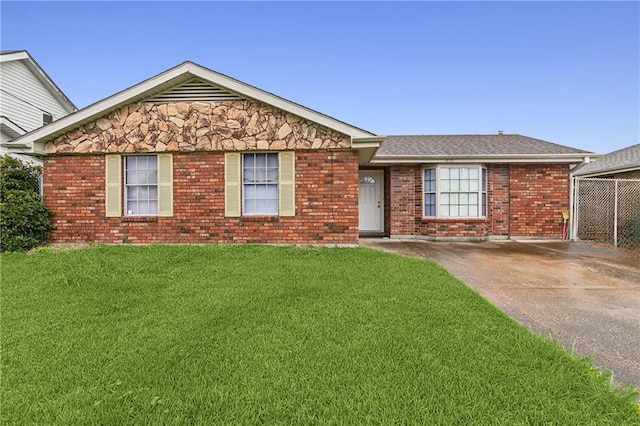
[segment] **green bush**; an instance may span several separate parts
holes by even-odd
[[[54,213],[47,209],[40,199],[39,192],[39,178],[41,171],[40,167],[30,165],[10,156],[0,156],[0,252],[8,251],[27,250],[43,244],[53,227],[51,218]]]
[[[20,160],[8,155],[0,156],[0,201],[4,202],[4,194],[11,190],[27,191],[36,193],[39,193],[39,178],[41,174],[41,167],[30,165]]]

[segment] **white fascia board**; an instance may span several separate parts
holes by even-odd
[[[371,148],[379,148],[383,141],[386,136],[378,136],[376,137],[356,138],[352,139],[352,146],[354,149]]]
[[[22,60],[30,58],[28,52],[23,50],[24,51],[18,51],[9,53],[5,53],[0,55],[0,62],[8,62],[18,60]]]
[[[20,143],[13,143],[12,141],[8,141],[6,142],[0,143],[0,147],[1,146],[8,148],[24,149],[28,149],[31,147],[27,145]]]
[[[582,162],[585,156],[593,158],[598,156],[598,154],[589,153],[588,155],[572,154],[548,154],[526,155],[497,155],[455,156],[399,156],[377,157],[372,160],[370,164],[408,164],[431,163],[462,163],[467,164],[471,163],[475,164],[482,163],[557,163],[571,163]]]
[[[618,169],[613,169],[609,170],[590,173],[584,174],[579,174],[579,170],[577,173],[572,173],[572,177],[582,178],[586,178],[611,175],[635,171],[640,170],[640,166],[634,166]]]
[[[369,138],[375,135],[274,95],[226,76],[207,69],[191,62],[186,62],[93,104],[87,107],[28,134],[23,137],[25,143],[34,142],[34,152],[44,153],[44,144],[55,137],[74,127],[81,125],[106,114],[110,111],[131,103],[145,98],[168,88],[162,86],[167,84],[174,85],[195,77],[201,78],[231,91],[281,109],[347,135],[353,138]]]
[[[382,142],[385,136],[379,136],[377,137],[370,137],[364,138],[352,139],[352,148],[358,151],[359,160],[359,164],[363,165],[369,163],[372,158]]]

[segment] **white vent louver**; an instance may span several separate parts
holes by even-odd
[[[207,101],[238,100],[242,100],[245,98],[200,80],[192,80],[172,88],[158,94],[146,100],[148,102],[159,103],[182,102]]]

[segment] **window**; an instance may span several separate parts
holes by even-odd
[[[126,216],[173,216],[173,154],[141,155],[133,155],[107,154],[105,158],[105,217],[117,217]],[[121,207],[124,199],[124,209]]]
[[[154,154],[147,156],[125,156],[125,210],[127,215],[157,215],[158,208],[157,167],[157,158]]]
[[[424,172],[424,216],[436,216],[436,169],[425,169]]]
[[[42,117],[43,125],[50,124],[53,120],[53,116],[50,114],[46,112],[43,112]]]
[[[486,205],[487,201],[486,194],[487,180],[486,169],[479,166],[467,167],[448,167],[441,167],[424,169],[424,182],[423,186],[424,198],[424,205],[423,216],[428,217],[443,217],[447,218],[462,217],[486,217]]]
[[[243,185],[243,214],[248,215],[278,215],[278,203],[279,159],[277,153],[250,153],[248,154],[243,154],[242,179]]]
[[[283,151],[281,152],[257,153],[249,153],[229,152],[225,153],[225,216],[229,217],[252,216],[295,216],[295,151]]]

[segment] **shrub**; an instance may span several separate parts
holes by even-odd
[[[53,212],[47,209],[40,199],[39,192],[39,176],[41,172],[40,167],[30,165],[10,156],[0,156],[0,251],[7,251],[28,250],[44,243],[53,227],[51,219]]]
[[[30,165],[20,160],[8,155],[0,156],[0,202],[4,201],[4,194],[11,190],[30,191],[30,192],[39,193],[39,178],[41,174],[41,167]]]

